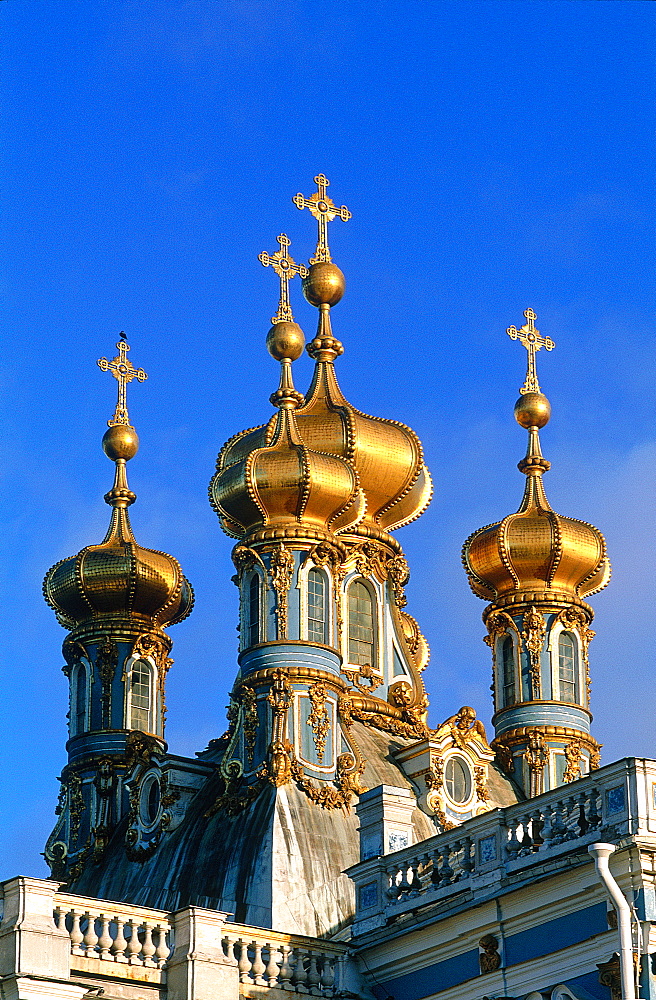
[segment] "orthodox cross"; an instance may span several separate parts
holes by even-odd
[[[283,232],[276,238],[280,246],[280,251],[270,255],[266,252],[260,253],[258,258],[265,267],[271,265],[280,279],[280,296],[277,314],[270,320],[274,324],[283,321],[293,322],[293,317],[289,297],[289,281],[298,273],[303,279],[309,274],[308,270],[303,264],[297,264],[288,254],[288,248],[292,241]]]
[[[311,264],[322,262],[330,262],[331,258],[328,245],[328,222],[339,216],[345,223],[353,216],[346,206],[336,207],[333,202],[326,194],[326,190],[330,183],[324,174],[320,174],[313,179],[318,189],[308,200],[300,193],[294,196],[292,200],[299,210],[309,208],[312,214],[318,221],[318,241],[315,256],[309,260]]]
[[[535,353],[543,347],[550,352],[556,345],[550,337],[541,337],[539,331],[534,325],[537,316],[532,308],[528,308],[523,312],[527,322],[518,330],[514,325],[507,328],[507,334],[514,340],[519,339],[528,351],[528,363],[526,379],[524,384],[519,390],[522,395],[531,392],[541,393],[537,378],[535,358]]]
[[[110,371],[118,382],[118,396],[117,403],[113,418],[107,422],[109,426],[120,425],[129,425],[129,419],[126,398],[126,385],[136,377],[141,382],[145,381],[148,376],[142,368],[135,369],[126,355],[130,348],[126,341],[123,331],[120,332],[120,340],[116,345],[119,355],[110,361],[103,357],[96,362],[102,371]]]

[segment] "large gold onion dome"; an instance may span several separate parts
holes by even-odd
[[[105,620],[128,621],[150,627],[164,627],[181,621],[189,615],[193,607],[193,590],[174,556],[138,545],[133,535],[127,508],[137,499],[127,483],[126,462],[137,453],[139,442],[135,429],[129,423],[124,403],[121,411],[121,390],[119,390],[119,404],[102,442],[103,449],[116,466],[114,484],[104,499],[113,508],[107,535],[100,544],[87,546],[75,555],[60,561],[47,572],[43,586],[44,596],[63,626],[70,629]],[[121,370],[115,363],[121,360],[124,364],[123,371],[134,372],[124,356],[128,346],[122,342],[118,345],[122,356],[104,365],[120,380]]]
[[[223,529],[232,537],[322,537],[351,528],[361,519],[364,511],[364,498],[358,484],[357,474],[349,463],[333,455],[320,453],[307,447],[296,424],[295,413],[304,398],[294,389],[290,364],[302,354],[304,340],[300,327],[289,321],[275,323],[267,337],[267,346],[272,356],[281,362],[280,387],[271,395],[271,403],[279,409],[268,425],[238,436],[242,442],[247,441],[250,447],[235,449],[225,446],[219,456],[216,472],[210,483],[209,500],[219,516]]]
[[[517,467],[527,476],[524,494],[519,510],[502,520],[477,530],[465,542],[462,553],[464,566],[473,592],[481,598],[502,605],[544,599],[579,602],[604,588],[609,581],[611,569],[602,532],[589,523],[560,515],[551,508],[544,490],[543,475],[551,466],[542,456],[538,431],[548,423],[551,411],[549,400],[539,391],[533,363],[533,376],[529,391],[523,391],[515,406],[515,419],[529,434],[527,454]]]

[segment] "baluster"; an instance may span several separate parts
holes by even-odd
[[[533,845],[533,851],[539,851],[542,847],[544,842],[542,834],[543,821],[540,810],[536,808],[531,815],[531,825]]]
[[[588,797],[585,791],[581,791],[578,797],[578,816],[577,823],[580,835],[583,836],[587,833],[590,827],[590,824],[586,815],[586,809],[585,809]]]
[[[267,943],[268,955],[268,960],[265,972],[265,977],[267,981],[267,985],[271,987],[278,985],[278,978],[279,968],[278,961],[279,953],[276,946],[270,943]]]
[[[235,940],[226,935],[222,941],[222,945],[227,964],[236,965],[237,961],[234,951],[235,944]]]
[[[554,831],[552,823],[552,812],[550,803],[545,803],[543,807],[543,811],[541,815],[542,821],[540,834],[542,839],[544,848],[548,848],[554,841]]]
[[[254,950],[254,956],[251,971],[255,985],[267,985],[266,979],[263,977],[266,970],[266,966],[262,959],[262,944],[258,941],[255,940],[251,943]]]
[[[530,828],[530,815],[526,814],[521,817],[522,835],[520,843],[521,844],[519,854],[518,856],[524,856],[532,852],[532,842]]]
[[[447,885],[454,881],[455,874],[450,864],[451,845],[447,845],[443,850],[442,855],[442,865],[439,872],[440,878],[440,885]]]
[[[287,944],[283,944],[280,949],[282,956],[282,962],[279,973],[279,987],[285,990],[293,990],[294,988],[292,981],[293,970],[290,961],[290,949]]]
[[[335,983],[335,978],[334,963],[329,955],[324,955],[322,961],[320,988],[325,993],[332,994]]]
[[[101,914],[99,918],[101,925],[101,933],[98,942],[98,947],[100,959],[109,961],[113,960],[111,949],[113,942],[112,938],[109,932],[109,919],[107,915]]]
[[[250,983],[251,981],[250,975],[251,967],[251,962],[248,953],[248,946],[243,938],[239,938],[237,943],[238,943],[240,950],[240,954],[238,963],[238,967],[240,982],[245,983]]]
[[[71,910],[72,921],[72,925],[70,933],[71,947],[71,953],[75,955],[84,955],[85,953],[83,948],[81,947],[84,937],[80,927],[80,914],[75,910]]]
[[[155,962],[158,968],[163,968],[170,954],[170,949],[167,942],[167,927],[161,924],[157,924],[156,929],[158,932],[158,942],[154,957]]]
[[[295,955],[294,982],[297,992],[304,993],[308,992],[306,985],[307,979],[307,974],[305,966],[306,950],[297,946],[294,950]]]
[[[317,956],[311,949],[308,953],[309,959],[307,982],[311,994],[316,995],[320,992],[318,988],[320,981],[320,975],[317,966]]]
[[[521,845],[517,837],[517,826],[515,822],[511,820],[511,824],[509,828],[510,835],[505,847],[511,861],[513,861],[518,855]]]
[[[152,936],[153,925],[149,921],[144,921],[143,927],[144,931],[144,938],[142,948],[143,966],[152,968],[157,966],[153,960],[153,956],[156,952],[156,948],[153,941]]]
[[[588,813],[588,820],[590,827],[594,829],[601,824],[602,820],[600,813],[597,809],[597,804],[599,801],[599,794],[598,789],[592,788],[590,791]]]
[[[566,816],[565,821],[567,829],[567,840],[575,839],[579,836],[579,832],[577,824],[578,816],[578,806],[576,797],[572,795],[567,798],[565,806],[566,812]]]
[[[401,869],[401,879],[397,885],[399,897],[403,894],[409,892],[411,888],[411,882],[408,877],[408,868],[404,865]]]
[[[53,920],[55,925],[58,930],[62,930],[64,917],[62,908],[60,906],[56,906],[53,912]]]
[[[397,881],[399,873],[398,865],[396,863],[387,869],[387,875],[389,879],[389,886],[386,892],[389,899],[394,900],[398,898],[400,893],[400,887]]]
[[[421,863],[420,858],[417,857],[412,860],[410,870],[412,874],[411,878],[409,880],[409,885],[410,889],[409,894],[409,898],[415,898],[419,896],[421,889],[421,881],[419,875],[419,870]]]
[[[128,962],[125,952],[127,946],[127,942],[124,935],[124,922],[121,918],[117,917],[115,919],[117,931],[111,949],[113,957],[115,962],[124,964]]]
[[[131,965],[143,965],[140,957],[141,949],[141,945],[135,920],[130,918],[127,925],[130,929],[130,937],[128,941],[126,950],[128,957],[128,963]]]
[[[475,868],[475,857],[473,851],[473,843],[471,837],[467,836],[461,841],[463,850],[461,862],[462,878],[467,878],[471,875]]]
[[[87,958],[92,958],[97,957],[96,946],[98,942],[98,938],[95,931],[95,916],[91,915],[88,910],[85,914],[87,921],[87,927],[84,936],[84,942],[85,954]]]
[[[554,803],[553,820],[552,826],[553,836],[552,843],[557,844],[562,843],[567,837],[567,829],[563,820],[562,812],[564,803],[560,800],[559,800]]]

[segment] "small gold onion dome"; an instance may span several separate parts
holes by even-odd
[[[305,445],[295,421],[295,410],[304,398],[293,388],[290,358],[282,357],[281,386],[271,397],[271,402],[280,409],[266,430],[259,428],[255,434],[245,432],[253,448],[232,449],[226,446],[219,455],[216,472],[210,483],[210,502],[219,515],[223,529],[231,536],[241,538],[258,530],[275,529],[296,529],[301,525],[322,535],[339,532],[356,524],[364,514],[364,501],[355,471],[348,462],[329,454],[320,454]],[[268,345],[273,357],[281,353],[280,344],[286,331],[273,332],[284,324],[276,324],[268,337]]]
[[[103,439],[103,447],[107,455],[116,462],[116,475],[113,488],[104,498],[113,508],[109,529],[102,543],[85,547],[76,555],[60,561],[47,572],[43,585],[45,599],[55,612],[61,624],[70,628],[108,618],[134,621],[149,626],[164,627],[181,621],[189,615],[193,606],[193,591],[177,560],[166,553],[145,548],[137,544],[131,529],[127,508],[136,498],[128,487],[125,471],[125,462],[135,454],[138,447],[138,438],[135,429],[125,423],[109,427]]]
[[[321,262],[312,266],[303,284],[306,297],[320,308],[319,329],[307,349],[316,362],[312,383],[303,403],[295,410],[294,417],[298,432],[306,446],[314,452],[336,456],[354,468],[366,502],[366,512],[358,526],[374,533],[390,531],[409,523],[421,515],[428,505],[432,495],[432,481],[424,462],[421,442],[415,432],[400,422],[365,415],[346,400],[338,385],[333,362],[343,351],[342,345],[331,333],[330,306],[341,299],[344,288],[343,274],[333,263]],[[275,417],[268,424],[241,432],[228,441],[219,454],[217,469],[222,470],[246,461],[248,456],[271,444],[274,435]]]
[[[463,561],[473,592],[483,599],[505,604],[542,597],[570,600],[581,600],[603,589],[610,579],[610,565],[602,532],[589,523],[560,515],[553,511],[546,497],[542,477],[551,464],[542,457],[537,428],[546,424],[550,413],[549,401],[540,393],[526,393],[515,405],[515,415],[518,422],[529,429],[529,443],[526,456],[517,466],[528,477],[520,509],[497,523],[479,529],[468,538],[463,547]]]

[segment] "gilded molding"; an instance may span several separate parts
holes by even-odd
[[[529,794],[532,798],[542,793],[544,789],[544,769],[549,759],[548,749],[539,730],[530,730],[528,738],[528,745],[523,755],[528,765],[530,776],[530,785]]]
[[[276,606],[275,611],[277,626],[277,639],[287,639],[288,592],[290,588],[294,569],[294,554],[282,544],[281,544],[270,553],[269,574],[271,584],[276,594]]]
[[[566,762],[566,767],[563,776],[563,781],[567,783],[577,779],[582,775],[581,765],[583,744],[580,738],[573,738],[565,746],[564,751]]]
[[[115,640],[108,636],[99,643],[97,650],[96,664],[101,683],[102,692],[101,696],[102,728],[109,728],[111,724],[111,704],[112,684],[118,663],[118,646]]]
[[[531,684],[531,699],[541,699],[541,669],[540,658],[546,633],[546,622],[542,614],[532,605],[524,616],[522,635],[529,658],[529,664]]]
[[[292,775],[291,765],[293,754],[293,749],[287,738],[287,727],[288,711],[292,703],[293,691],[289,683],[287,674],[281,667],[275,670],[272,688],[267,696],[267,700],[272,709],[272,737],[268,752],[268,758],[266,770],[268,779],[275,787],[279,787],[290,782]]]
[[[308,718],[307,723],[312,729],[318,762],[322,765],[324,756],[327,736],[330,729],[329,715],[326,708],[327,690],[324,683],[317,681],[309,687],[308,693],[311,704],[311,711]]]
[[[90,662],[88,651],[83,644],[78,641],[68,638],[63,642],[62,649],[62,653],[65,660],[65,664],[61,669],[68,679],[74,666],[84,659]]]
[[[246,755],[248,763],[252,765],[254,761],[255,746],[259,722],[256,701],[256,694],[252,687],[245,684],[240,689],[239,695],[241,702],[243,717],[244,740]]]

